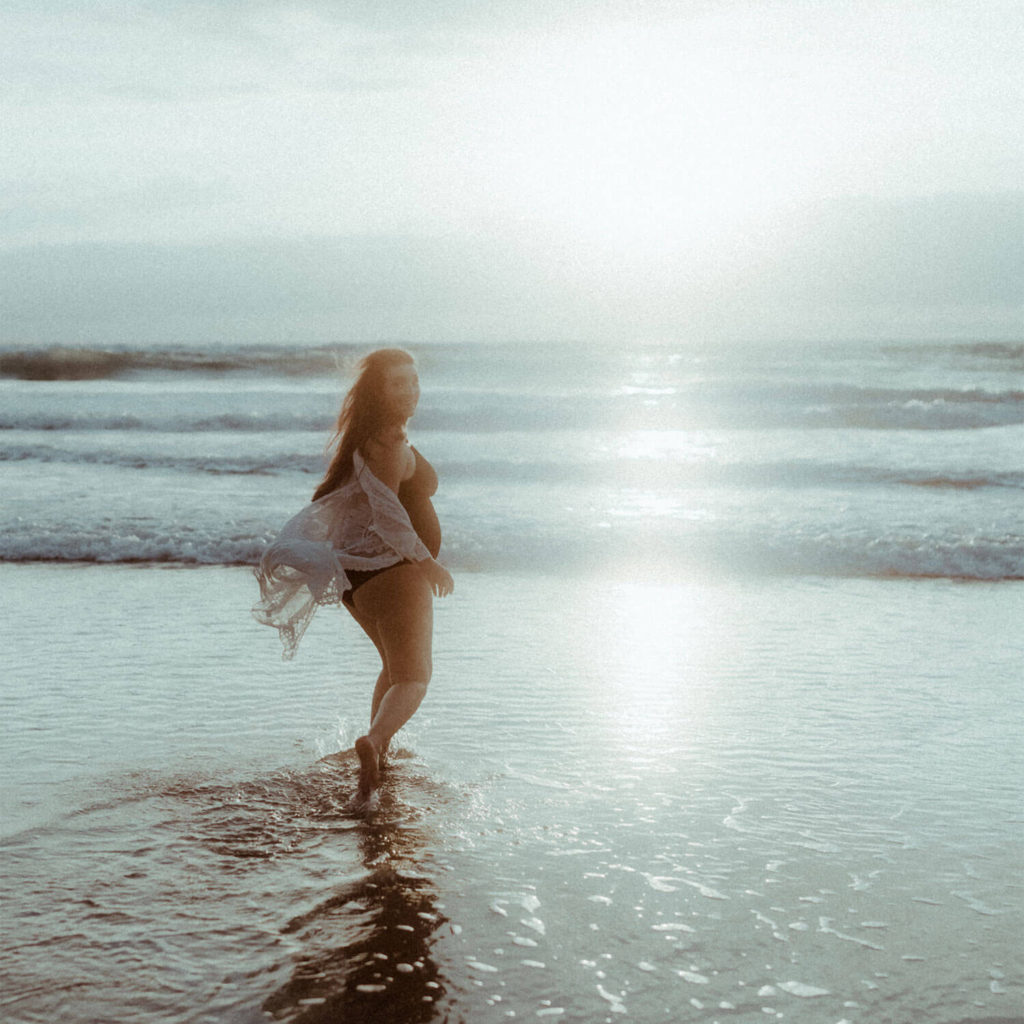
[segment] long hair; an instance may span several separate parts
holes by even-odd
[[[411,354],[400,348],[386,348],[372,352],[360,361],[358,377],[344,399],[338,418],[335,431],[327,448],[336,448],[325,476],[312,496],[314,501],[333,491],[347,480],[353,470],[353,454],[383,429],[396,423],[383,398],[383,390],[388,371],[394,367],[415,362]]]

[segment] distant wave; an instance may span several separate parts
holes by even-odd
[[[696,463],[626,457],[569,463],[555,459],[526,461],[521,458],[495,458],[465,461],[433,461],[446,483],[492,481],[514,485],[572,483],[580,487],[610,485],[620,488],[641,488],[655,492],[713,486],[784,488],[843,486],[901,485],[921,488],[972,491],[987,488],[1024,489],[1024,471],[937,471],[924,468],[914,470],[807,460],[776,462]],[[25,462],[90,466],[97,465],[139,470],[159,470],[216,475],[275,475],[293,473],[317,476],[326,468],[324,455],[290,451],[269,455],[262,451],[201,455],[158,452],[63,448],[58,444],[28,443],[0,448],[0,463]]]
[[[102,379],[144,372],[201,373],[206,374],[249,372],[267,373],[286,377],[335,374],[340,371],[351,372],[356,360],[366,351],[366,347],[336,345],[322,348],[289,348],[273,346],[258,346],[202,350],[189,348],[173,349],[87,348],[57,347],[34,349],[0,350],[0,376],[41,381]]]
[[[883,350],[897,353],[903,357],[912,357],[931,356],[937,353],[945,354],[971,361],[990,360],[998,362],[1020,364],[1024,369],[1024,341],[989,341],[987,342],[966,342],[920,343],[884,346]]]
[[[102,431],[126,431],[168,433],[238,432],[317,432],[326,435],[333,425],[330,415],[305,413],[283,409],[278,411],[257,409],[211,415],[189,411],[186,402],[182,402],[182,411],[167,412],[139,407],[135,412],[78,410],[72,408],[13,412],[0,410],[0,430],[19,430],[57,432]]]
[[[321,473],[325,465],[324,457],[312,457],[307,453],[280,455],[273,459],[254,455],[241,454],[228,456],[208,455],[182,455],[94,450],[88,451],[71,450],[49,445],[28,444],[10,446],[0,450],[0,462],[31,462],[88,466],[99,465],[141,470],[168,470],[186,473],[202,473],[216,475],[271,475],[284,472]]]
[[[506,520],[447,528],[442,558],[456,572],[568,573],[582,575],[654,575],[683,580],[719,575],[815,575],[838,577],[935,578],[987,581],[1024,580],[1024,536],[1007,534],[966,538],[940,534],[894,532],[883,536],[853,536],[825,529],[814,533],[740,530],[717,524],[686,525],[686,530],[649,530],[640,538],[625,528],[567,530],[546,524],[525,526]],[[235,523],[230,530],[205,529],[195,524],[177,527],[118,520],[103,523],[8,529],[0,538],[0,562],[155,563],[230,565],[254,565],[274,531],[269,525]]]
[[[826,429],[907,430],[980,429],[1024,423],[1024,390],[867,388],[846,385],[744,384],[704,383],[654,394],[629,391],[539,393],[450,389],[440,394],[426,394],[414,422],[416,430],[467,433],[570,430]],[[266,391],[217,393],[208,391],[190,393],[34,396],[13,394],[0,412],[0,428],[48,431],[135,430],[185,433],[211,431],[329,431],[336,411],[327,395]]]
[[[351,374],[358,359],[374,346],[366,344],[339,343],[317,346],[275,345],[143,348],[127,346],[91,347],[60,346],[0,349],[0,377],[45,381],[103,379],[146,373],[203,374],[255,373],[287,377]],[[559,376],[582,357],[593,368],[612,375],[621,367],[620,351],[613,346],[590,346],[582,344],[508,346],[489,343],[411,345],[426,367],[439,358],[449,367],[471,362],[478,367],[489,362],[502,377],[515,376],[516,362],[526,362],[532,377],[548,372]],[[1024,370],[1024,341],[881,344],[877,349],[910,364],[932,360],[937,354],[949,357],[966,368],[986,360],[1005,370],[1018,363]],[[723,347],[711,352],[699,346],[650,346],[652,364],[674,371],[690,366],[713,367],[719,363],[726,368],[766,360],[765,350]],[[821,358],[815,346],[788,346],[796,355],[804,348],[810,356]]]
[[[639,393],[537,395],[455,396],[453,410],[429,406],[417,415],[416,428],[470,432],[577,429],[601,430],[613,425],[619,429],[796,429],[846,428],[884,430],[975,429],[1024,423],[1024,391],[889,389],[842,385],[764,384],[722,384],[704,382],[685,388],[677,388],[661,394]]]
[[[902,472],[892,474],[892,478],[902,483],[925,488],[972,491],[990,487],[1000,487],[1024,489],[1024,473],[1012,472],[999,472],[987,474],[969,473],[960,475],[944,474],[935,475],[925,472],[917,473]]]

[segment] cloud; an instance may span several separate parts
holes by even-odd
[[[401,90],[432,81],[452,60],[501,48],[507,37],[535,35],[571,20],[623,7],[616,1],[589,3],[584,0],[519,0],[483,3],[473,0],[361,2],[325,0],[252,0],[241,5],[233,0],[179,3],[151,0],[130,2],[54,0],[44,5],[6,0],[0,4],[0,55],[5,69],[0,94],[34,107],[54,97],[65,102],[89,102],[98,96],[152,102],[171,102],[309,90],[336,93]],[[648,4],[644,18],[664,5]]]
[[[89,104],[100,98],[157,104],[287,94],[303,91],[337,94],[401,90],[432,80],[440,64],[480,44],[460,27],[434,18],[423,32],[420,18],[404,17],[400,5],[341,5],[280,2],[171,4],[151,2],[128,4],[8,4],[0,12],[0,55],[5,69],[0,94],[15,104],[42,110],[46,103]]]
[[[992,195],[952,194],[897,199],[856,197],[821,206],[802,232],[764,273],[761,286],[767,291],[805,300],[854,305],[921,304],[1018,304],[1024,301],[1024,196],[1023,192]]]
[[[955,195],[900,202],[863,199],[832,204],[797,231],[758,267],[745,266],[730,277],[681,262],[654,281],[621,275],[592,277],[563,250],[524,250],[502,239],[399,235],[243,241],[210,245],[91,244],[29,247],[0,253],[0,305],[6,345],[36,342],[97,344],[303,341],[460,340],[675,338],[702,336],[814,337],[863,335],[1004,337],[1024,330],[1024,195],[994,196]]]
[[[941,338],[945,337],[1016,338],[1024,337],[1024,192],[998,194],[955,194],[904,198],[854,197],[822,204],[803,216],[761,265],[733,278],[722,289],[738,312],[732,319],[735,330],[760,336],[881,337]]]
[[[539,328],[529,304],[539,300],[549,311],[557,300],[533,267],[510,259],[501,249],[454,239],[376,236],[281,241],[270,239],[212,245],[89,244],[34,247],[0,254],[0,309],[7,336],[0,343],[63,343],[118,344],[263,340],[328,341],[391,338],[438,339],[448,337],[471,339],[484,332],[516,337],[518,317],[531,321],[523,336]]]
[[[262,337],[620,336],[629,332],[674,336],[693,327],[728,333],[852,325],[867,332],[905,321],[924,331],[977,322],[991,332],[1019,321],[1020,197],[1020,152],[1024,145],[1021,7],[1003,3],[819,5],[799,0],[689,3],[634,0],[451,0],[377,3],[310,0],[30,4],[0,0],[3,137],[0,142],[0,286],[9,337],[159,340]]]

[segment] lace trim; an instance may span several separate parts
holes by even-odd
[[[304,580],[285,580],[268,578],[266,573],[257,568],[254,573],[261,589],[261,600],[252,609],[253,617],[260,623],[277,629],[283,647],[282,660],[292,660],[295,656],[300,642],[319,606],[340,606],[345,588],[337,576],[332,577],[316,597],[309,589]]]

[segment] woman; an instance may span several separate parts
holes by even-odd
[[[440,546],[440,528],[430,500],[438,481],[432,468],[408,442],[405,428],[419,401],[419,381],[413,356],[401,349],[381,349],[362,360],[359,375],[342,406],[334,439],[336,450],[325,477],[316,490],[311,504],[290,521],[264,554],[257,571],[262,598],[253,611],[258,620],[279,629],[287,658],[292,656],[318,605],[343,603],[377,648],[383,664],[372,697],[370,729],[354,743],[360,764],[356,805],[370,810],[376,804],[380,770],[391,738],[415,712],[425,695],[432,671],[432,596],[450,595],[454,585],[451,575],[436,559]]]

